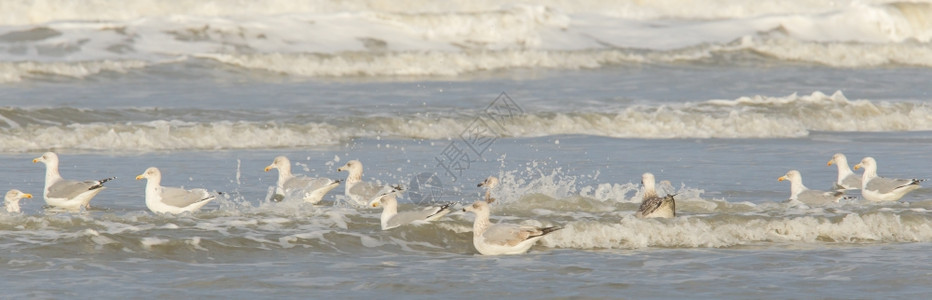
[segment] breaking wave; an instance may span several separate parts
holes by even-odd
[[[234,121],[226,119],[232,113],[223,111],[164,111],[151,109],[99,110],[68,108],[0,108],[0,152],[33,152],[48,149],[63,149],[132,151],[290,148],[337,144],[359,138],[373,138],[445,140],[460,137],[469,126],[501,126],[504,130],[483,131],[483,135],[499,137],[534,137],[558,135],[588,135],[622,138],[789,138],[806,137],[813,131],[850,132],[932,131],[932,109],[923,103],[849,100],[840,91],[830,95],[816,92],[810,95],[777,97],[758,96],[668,105],[636,105],[596,111],[551,112],[547,111],[530,112],[494,123],[473,123],[475,117],[459,114],[346,115],[340,118],[314,115],[290,118],[286,120],[268,119],[266,111],[236,112]]]
[[[720,62],[717,56],[758,55],[780,62],[801,62],[848,68],[900,65],[932,67],[932,4],[905,2],[867,4],[800,1],[769,5],[732,1],[710,3],[673,1],[619,3],[592,1],[570,5],[560,2],[531,5],[492,2],[458,3],[445,9],[417,1],[408,1],[392,7],[360,2],[237,1],[235,5],[189,1],[156,2],[139,0],[112,5],[96,1],[7,1],[0,5],[4,22],[0,24],[0,82],[14,82],[51,76],[84,78],[106,72],[144,71],[161,64],[215,63],[257,72],[273,72],[291,76],[454,76],[483,71],[528,68],[574,69],[593,68],[629,63]]]

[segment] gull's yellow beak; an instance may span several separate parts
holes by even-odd
[[[857,170],[861,168],[862,167],[860,163],[853,166],[854,171],[855,170]]]
[[[371,204],[372,207],[379,207],[380,205],[380,201],[373,201]]]
[[[32,160],[33,163],[37,163],[39,160],[39,158],[36,158]]]
[[[264,171],[267,172],[269,172],[272,168],[271,164],[270,166],[265,167]]]
[[[827,162],[827,166],[832,166],[834,164],[834,160],[831,160]]]
[[[782,181],[787,180],[786,176],[782,176],[778,178],[778,181]]]
[[[28,193],[27,193],[22,196],[25,198],[33,198],[33,195]]]
[[[145,174],[141,174],[135,177],[136,180],[140,180],[145,178],[145,176],[144,176]]]

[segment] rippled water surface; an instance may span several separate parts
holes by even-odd
[[[920,298],[929,293],[932,192],[923,187],[892,203],[870,203],[851,190],[848,199],[821,207],[789,200],[790,184],[776,179],[795,168],[808,188],[828,190],[837,174],[826,162],[837,152],[845,153],[852,165],[867,155],[877,158],[880,176],[928,179],[932,136],[929,75],[931,6],[926,3],[793,1],[754,5],[741,1],[699,1],[540,3],[452,2],[448,8],[409,0],[392,7],[346,1],[310,6],[289,1],[213,1],[214,6],[180,0],[167,5],[131,0],[104,7],[89,0],[54,12],[26,1],[0,4],[0,11],[14,11],[0,23],[0,186],[35,194],[22,202],[23,213],[0,213],[0,287],[9,298],[287,297],[394,298],[408,297],[593,298]],[[356,158],[365,165],[363,179],[405,186],[401,210],[453,201],[465,206],[482,197],[476,185],[491,174],[501,179],[492,208],[492,221],[565,227],[545,237],[524,256],[481,257],[472,246],[472,215],[456,211],[435,223],[380,230],[379,210],[349,206],[340,185],[315,206],[293,199],[269,202],[277,174],[262,171],[278,154],[290,157],[295,173],[343,179],[337,168]],[[82,180],[116,177],[81,213],[49,210],[42,199],[45,166],[31,161],[46,151],[59,152],[63,177]],[[151,165],[162,169],[163,185],[206,189],[223,194],[198,212],[171,216],[148,212],[144,202],[145,182],[133,179]],[[663,193],[676,193],[676,219],[635,219],[642,195],[640,178],[645,171],[656,175]]]

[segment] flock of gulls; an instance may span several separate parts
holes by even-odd
[[[854,165],[854,170],[865,169],[860,177],[850,169],[845,154],[837,153],[828,161],[827,166],[836,165],[838,170],[838,179],[834,182],[832,191],[824,191],[808,189],[802,182],[802,176],[798,170],[790,170],[783,176],[778,178],[778,182],[788,180],[791,185],[791,193],[790,200],[795,200],[810,205],[821,205],[838,202],[843,199],[854,198],[846,195],[845,190],[861,190],[861,194],[864,199],[875,202],[896,201],[900,199],[908,193],[919,188],[921,183],[925,179],[899,179],[882,177],[877,175],[877,161],[872,157],[865,157],[858,164]]]
[[[277,156],[265,170],[278,169],[278,178],[272,200],[297,199],[314,204],[319,203],[326,194],[343,183],[345,187],[344,193],[347,200],[359,206],[381,207],[381,229],[388,230],[410,224],[420,224],[438,220],[453,211],[456,201],[437,206],[428,206],[409,211],[398,212],[397,196],[404,190],[399,186],[382,185],[362,180],[363,164],[357,160],[350,161],[336,170],[348,172],[347,178],[343,181],[320,177],[316,178],[292,174],[290,160],[284,156]],[[866,157],[854,166],[855,170],[864,168],[860,177],[850,169],[846,157],[840,153],[833,156],[828,165],[837,165],[839,175],[832,191],[810,190],[803,185],[800,171],[791,170],[777,180],[790,180],[791,199],[810,205],[824,205],[848,198],[844,191],[859,189],[864,199],[871,201],[896,201],[908,193],[920,187],[921,179],[896,179],[877,176],[877,164],[874,158]],[[485,189],[485,198],[461,209],[475,214],[473,230],[473,244],[478,252],[485,255],[519,254],[527,252],[530,247],[547,234],[563,228],[559,226],[541,227],[502,223],[492,223],[490,206],[495,200],[490,193],[500,182],[493,175],[476,186]],[[55,209],[78,211],[88,207],[91,199],[105,189],[104,184],[116,177],[94,180],[81,181],[64,179],[59,172],[59,156],[52,152],[48,152],[33,160],[34,164],[42,161],[46,166],[46,175],[43,196],[47,205]],[[161,171],[155,167],[150,167],[135,178],[139,180],[146,179],[145,204],[152,212],[175,214],[197,211],[219,195],[203,189],[189,189],[161,186]],[[674,193],[660,197],[656,191],[654,174],[644,173],[642,177],[643,199],[635,216],[639,218],[672,218],[676,216]],[[31,194],[12,189],[5,195],[5,209],[11,213],[20,213],[19,201],[24,198],[33,198]]]

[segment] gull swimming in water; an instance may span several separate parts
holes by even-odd
[[[562,229],[562,227],[554,226],[541,228],[539,227],[499,223],[494,225],[490,221],[490,212],[489,201],[480,200],[467,207],[463,208],[463,212],[472,212],[476,215],[474,223],[473,234],[473,245],[480,254],[485,255],[501,255],[522,254],[528,251],[531,246],[544,236],[554,231]]]
[[[430,222],[438,219],[451,212],[452,207],[455,203],[451,202],[441,206],[431,206],[412,211],[398,212],[398,205],[395,194],[401,190],[393,190],[393,191],[382,195],[371,201],[369,205],[372,207],[377,207],[381,206],[383,210],[381,216],[381,226],[382,230],[386,230],[409,224],[413,224]]]
[[[643,199],[639,208],[635,215],[637,218],[671,218],[675,217],[675,204],[674,195],[668,195],[664,197],[658,196],[655,189],[655,179],[653,174],[649,173],[644,173],[642,176],[642,184],[644,187],[644,192]]]
[[[7,212],[12,213],[17,213],[21,212],[19,202],[23,198],[32,198],[33,196],[28,193],[24,193],[19,190],[15,189],[11,189],[6,193],[5,198],[5,208]]]
[[[92,198],[105,189],[103,184],[117,177],[113,177],[99,180],[79,181],[63,179],[59,172],[59,157],[54,152],[47,152],[40,157],[33,159],[33,163],[43,162],[46,166],[46,170],[45,187],[43,191],[43,195],[47,204],[52,207],[75,211],[89,207],[89,203]]]
[[[837,165],[838,173],[837,181],[833,184],[833,188],[837,190],[860,189],[861,187],[861,177],[853,172],[849,167],[847,159],[845,155],[841,153],[837,153],[833,155],[832,159],[827,162],[827,165],[830,166],[834,164]]]
[[[276,189],[276,193],[273,200],[280,201],[291,195],[295,195],[304,201],[310,203],[315,204],[319,203],[326,194],[340,184],[340,180],[332,180],[324,177],[312,178],[301,175],[293,175],[291,171],[291,164],[289,159],[284,156],[277,156],[269,166],[265,167],[264,171],[268,172],[272,169],[278,169],[278,177]]]
[[[488,201],[494,201],[491,197],[491,190],[496,187],[499,183],[499,179],[498,178],[494,176],[490,176],[482,182],[477,185],[477,187],[485,187],[485,200]]]
[[[352,160],[336,170],[339,172],[344,171],[348,172],[347,178],[344,183],[345,185],[345,196],[354,203],[360,206],[365,206],[377,197],[382,194],[390,192],[392,188],[389,186],[385,186],[366,181],[362,181],[363,165],[357,160]]]
[[[217,197],[211,194],[205,189],[193,189],[189,190],[181,188],[169,187],[164,187],[160,185],[162,177],[158,168],[154,167],[150,167],[143,173],[137,176],[135,180],[147,179],[145,194],[146,206],[152,211],[158,213],[166,213],[177,214],[185,212],[192,212],[198,210],[212,200]]]
[[[789,199],[796,200],[809,205],[822,205],[837,202],[844,197],[844,192],[840,190],[832,191],[811,190],[803,185],[801,175],[797,170],[790,170],[785,175],[778,178],[778,181],[788,180],[791,185],[791,195]]]
[[[864,168],[862,179],[861,193],[864,198],[870,201],[895,201],[900,199],[906,194],[921,187],[920,184],[925,179],[898,179],[881,177],[877,175],[877,164],[875,159],[871,157],[864,157],[860,163],[855,165],[854,169]]]

